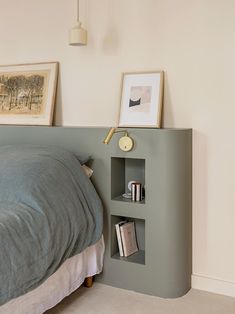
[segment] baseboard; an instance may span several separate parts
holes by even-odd
[[[212,278],[194,274],[193,276],[192,274],[192,288],[200,290],[202,290],[215,293],[233,297],[235,297],[235,282],[230,282]]]

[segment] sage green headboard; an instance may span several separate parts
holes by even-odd
[[[23,143],[44,144],[60,146],[74,152],[85,158],[89,156],[93,158],[92,166],[94,173],[92,180],[103,202],[105,208],[104,221],[104,233],[106,248],[103,273],[96,279],[101,282],[118,287],[137,291],[162,297],[179,297],[186,293],[191,287],[191,268],[192,260],[191,243],[192,239],[191,235],[192,187],[192,131],[188,129],[148,129],[132,128],[128,130],[135,143],[134,149],[130,152],[124,153],[118,147],[118,140],[121,135],[115,135],[108,146],[101,143],[107,133],[107,128],[36,127],[0,126],[0,145],[5,144]],[[115,223],[124,218],[135,222],[138,243],[140,250],[138,254],[129,258],[119,258],[115,232]],[[121,195],[126,189],[127,182],[133,178],[141,180],[146,189],[146,199],[140,203],[134,203],[123,199]]]

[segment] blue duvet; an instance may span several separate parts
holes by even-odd
[[[100,239],[102,232],[102,207],[101,202],[91,182],[85,175],[77,158],[70,152],[57,148],[23,145],[0,146],[0,305],[13,298],[21,295],[36,287],[56,271],[59,266],[68,258],[80,252]]]

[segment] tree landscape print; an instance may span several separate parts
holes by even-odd
[[[46,71],[24,71],[20,72],[13,72],[9,73],[5,72],[0,72],[0,115],[41,115],[44,110],[44,103],[46,98],[48,74]]]

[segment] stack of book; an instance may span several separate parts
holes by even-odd
[[[119,249],[120,256],[124,256],[126,257],[131,255],[138,251],[138,248],[136,239],[135,226],[134,222],[132,222],[122,221],[115,225],[116,229],[117,240]]]

